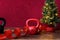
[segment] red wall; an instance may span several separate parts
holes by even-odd
[[[40,19],[42,16],[41,12],[42,14],[42,8],[45,0],[0,0],[0,17],[4,17],[5,18],[7,22],[6,27],[14,27],[18,26],[23,27],[25,25],[25,21],[29,18],[33,18],[32,17]],[[60,0],[56,0],[56,3],[59,11],[57,12],[60,13],[59,10],[60,12]]]

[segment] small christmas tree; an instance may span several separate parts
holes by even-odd
[[[46,23],[49,25],[52,24],[54,26],[56,26],[56,22],[57,24],[60,20],[58,16],[57,9],[55,2],[55,0],[46,0],[45,5],[43,8],[43,14],[42,12],[43,16],[43,19],[42,17],[41,22]]]

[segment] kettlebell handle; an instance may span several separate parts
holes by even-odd
[[[36,24],[36,29],[39,25],[39,20],[34,18],[32,18],[27,20],[26,21],[26,26],[30,26],[28,24],[29,21],[36,21],[37,25]]]
[[[6,20],[4,18],[0,18],[0,19],[2,22],[2,24],[0,24],[1,26],[5,26],[6,24]]]

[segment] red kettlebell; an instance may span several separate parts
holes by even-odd
[[[8,29],[9,30],[5,30],[4,35],[7,36],[8,39],[13,39],[12,34],[12,30]]]
[[[26,22],[26,26],[25,26],[27,30],[28,28],[28,34],[32,34],[30,35],[36,34],[36,33],[38,29],[37,29],[39,25],[39,20],[34,18],[30,18],[32,19],[28,19]],[[29,21],[36,21],[37,25],[36,23],[36,26],[30,26],[28,25]]]
[[[18,37],[20,37],[21,33],[21,29],[19,28],[15,28],[13,33],[15,34],[15,38]]]

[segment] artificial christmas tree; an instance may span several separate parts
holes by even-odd
[[[43,8],[43,12],[42,15],[43,13],[43,18],[41,20],[42,23],[45,23],[49,25],[54,25],[52,26],[56,27],[56,23],[60,22],[60,18],[58,17],[57,8],[55,2],[55,0],[46,0],[45,5]]]

